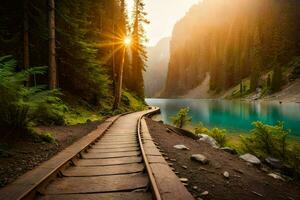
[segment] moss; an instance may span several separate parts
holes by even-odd
[[[72,107],[69,111],[64,114],[65,121],[67,125],[72,125],[81,124],[94,121],[100,120],[104,117],[102,115],[95,111],[93,111],[81,106],[75,106],[77,107]]]

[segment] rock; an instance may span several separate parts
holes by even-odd
[[[186,178],[180,178],[180,181],[184,183],[188,182],[188,179]]]
[[[202,192],[200,195],[202,196],[206,196],[210,193],[207,191]]]
[[[167,127],[166,132],[171,133],[171,132]]]
[[[245,154],[241,156],[240,157],[240,158],[248,162],[249,163],[256,165],[260,165],[261,163],[261,161],[255,156],[251,154]]]
[[[281,161],[275,158],[269,157],[268,156],[265,160],[268,165],[272,168],[274,169],[278,169],[282,168],[282,164]]]
[[[170,161],[175,162],[176,162],[176,159],[170,159]]]
[[[285,179],[279,175],[274,173],[269,173],[268,176],[272,177],[272,178],[280,180],[285,181]]]
[[[193,186],[193,189],[196,190],[199,188],[197,186]]]
[[[199,162],[202,164],[208,164],[209,161],[208,160],[204,155],[200,154],[194,154],[190,157],[191,159],[191,160]]]
[[[224,147],[220,149],[228,153],[235,155],[237,154],[237,151],[235,149],[228,147]]]
[[[184,145],[180,144],[179,145],[175,145],[174,148],[180,150],[189,150],[189,148]]]
[[[215,148],[219,148],[219,146],[216,140],[213,138],[205,134],[200,134],[199,137],[200,137],[199,141],[202,141],[207,143],[213,147]]]
[[[223,175],[225,178],[229,178],[230,174],[229,176],[229,172],[225,171],[223,174]]]
[[[202,198],[198,197],[197,200],[204,200]]]
[[[162,124],[163,124],[165,123],[161,120],[157,121]]]
[[[187,169],[187,166],[185,165],[183,165],[182,168]]]

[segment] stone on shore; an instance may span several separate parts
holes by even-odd
[[[265,160],[268,165],[274,169],[278,169],[282,168],[282,164],[281,161],[275,158],[269,157],[268,156]]]
[[[180,150],[189,150],[189,148],[184,145],[180,144],[176,145],[175,144],[174,148]]]
[[[238,152],[234,149],[229,147],[222,147],[221,150],[222,150],[233,155],[236,155],[237,153]]]
[[[261,163],[261,161],[255,156],[251,154],[247,153],[248,154],[245,154],[239,157],[242,159],[248,162],[249,163],[256,165],[260,165]]]
[[[191,160],[198,162],[202,164],[208,164],[209,160],[203,155],[201,154],[194,154],[191,156]]]
[[[216,140],[213,138],[205,134],[201,134],[200,133],[199,138],[200,136],[199,141],[202,141],[210,145],[214,148],[219,148],[219,146]]]
[[[274,173],[269,173],[268,176],[272,177],[272,178],[280,180],[285,181],[285,179],[279,175]]]
[[[225,171],[223,174],[223,175],[225,178],[229,178],[230,174],[229,176],[229,172]]]

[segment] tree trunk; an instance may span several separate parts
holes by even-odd
[[[49,0],[49,85],[50,89],[56,89],[57,87],[57,72],[56,55],[56,51],[55,24],[55,0]]]
[[[121,101],[122,95],[123,79],[123,75],[125,59],[126,52],[126,48],[124,47],[123,49],[121,65],[119,68],[119,73],[118,80],[116,82],[116,91],[115,95],[114,106],[113,105],[114,110],[118,109]]]
[[[28,69],[30,64],[29,51],[29,29],[28,12],[28,0],[24,0],[24,39],[23,48],[24,59],[23,57],[24,65],[24,69]]]

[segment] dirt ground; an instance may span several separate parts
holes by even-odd
[[[188,189],[196,199],[233,200],[253,200],[260,199],[275,200],[279,199],[292,200],[296,200],[300,199],[300,181],[281,181],[268,176],[267,172],[255,166],[250,165],[238,158],[238,155],[232,155],[219,149],[215,149],[203,142],[194,140],[190,138],[183,136],[168,130],[166,126],[150,119],[147,119],[149,130],[154,140],[158,143],[160,147],[167,155],[171,159],[177,159],[173,164],[175,171],[179,172],[178,177],[183,178],[188,178]],[[205,155],[209,161],[209,164],[203,165],[190,160],[190,155],[199,153]],[[173,146],[178,144],[183,144],[191,150],[176,150]],[[226,171],[229,172],[229,178],[225,178],[222,174]],[[206,191],[206,195],[200,194]]]
[[[21,140],[9,145],[5,144],[0,144],[1,148],[6,150],[0,154],[0,187],[3,187],[8,184],[14,181],[16,178],[37,166],[41,163],[49,159],[56,154],[73,143],[77,140],[86,135],[96,128],[101,122],[92,122],[90,123],[72,126],[62,126],[40,127],[36,128],[38,132],[47,132],[53,134],[56,140],[56,144],[52,144],[46,143],[36,142],[32,139]]]

